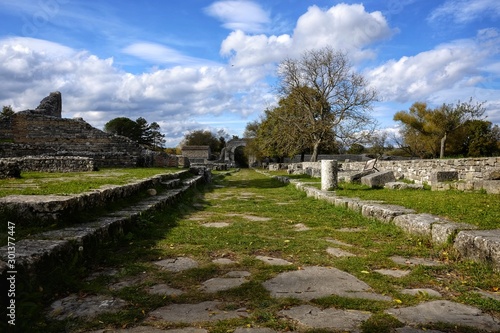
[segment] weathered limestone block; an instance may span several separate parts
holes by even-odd
[[[431,184],[434,184],[438,182],[455,181],[459,179],[457,171],[438,171],[433,173],[432,172],[430,182],[431,180]]]
[[[363,177],[372,174],[376,172],[373,168],[372,170],[368,170],[362,171],[353,175],[347,177],[347,182],[354,183],[361,183],[362,176]]]
[[[368,186],[373,188],[378,187],[383,187],[386,183],[391,182],[395,182],[395,177],[393,171],[386,171],[382,172],[378,172],[365,176],[361,178],[361,183]]]
[[[411,189],[416,189],[420,190],[424,189],[424,186],[421,184],[410,184],[402,182],[387,182],[384,187],[388,189],[396,190]]]
[[[408,209],[404,207],[396,205],[378,204],[377,203],[373,204],[369,203],[371,204],[366,204],[362,206],[362,215],[369,217],[373,217],[383,222],[390,222],[396,217],[400,215],[414,213],[415,211],[411,209]]]
[[[472,230],[477,229],[477,227],[469,224],[463,223],[457,223],[449,221],[444,220],[443,222],[437,222],[432,225],[432,242],[439,244],[444,244],[449,242],[453,242],[454,239],[459,231],[464,230]]]
[[[495,170],[493,171],[488,175],[486,179],[493,180],[500,180],[500,170]]]
[[[500,270],[500,229],[494,230],[474,230],[460,231],[455,238],[454,246],[460,253],[463,257],[481,261],[490,262],[498,270]]]

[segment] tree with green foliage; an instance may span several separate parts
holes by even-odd
[[[0,119],[8,118],[15,114],[15,113],[11,106],[9,105],[7,106],[3,106],[2,111],[0,114]]]
[[[310,146],[312,153],[311,161],[317,161],[320,146],[332,133],[340,140],[363,133],[368,129],[373,130],[375,122],[370,116],[371,104],[376,98],[376,93],[368,87],[367,83],[362,75],[354,71],[345,54],[327,47],[321,49],[306,51],[300,59],[287,59],[280,64],[278,74],[280,79],[279,90],[285,103],[281,107],[289,108],[286,113],[289,118],[278,117],[279,122],[283,122],[284,131],[277,133],[283,135],[293,132],[303,136],[299,142]],[[282,142],[287,140],[283,138],[278,138]]]
[[[401,111],[395,114],[394,121],[400,121],[403,125],[401,132],[403,139],[410,151],[417,152],[422,157],[426,155],[437,156],[439,151],[439,158],[444,158],[446,143],[449,136],[463,126],[469,121],[474,120],[480,120],[484,113],[483,103],[473,103],[472,98],[467,102],[459,102],[456,104],[444,104],[440,107],[435,109],[429,109],[425,103],[415,103],[411,106],[409,111]]]
[[[222,149],[221,142],[213,132],[206,130],[196,130],[190,132],[186,134],[181,144],[188,146],[209,146],[212,153],[220,153]]]
[[[121,135],[141,144],[152,146],[155,148],[161,148],[165,142],[164,137],[160,130],[160,125],[155,122],[148,124],[147,120],[141,117],[134,121],[126,117],[118,117],[107,122],[104,127],[104,131],[111,134]]]

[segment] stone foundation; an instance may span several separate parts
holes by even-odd
[[[72,156],[68,157],[46,156],[26,156],[28,157],[16,158],[10,158],[0,159],[0,178],[6,173],[1,171],[7,168],[16,166],[21,171],[55,172],[78,172],[95,171],[96,169],[95,163],[93,159],[85,157],[80,157]]]

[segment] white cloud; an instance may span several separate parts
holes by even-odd
[[[267,26],[271,21],[269,14],[262,9],[259,4],[252,1],[242,0],[224,0],[215,2],[206,8],[205,9],[206,13],[222,21],[225,28],[232,30],[240,30],[251,33],[257,33],[265,31]]]
[[[462,24],[468,23],[486,17],[496,18],[500,17],[500,2],[497,0],[455,0],[451,1],[449,0],[440,6],[431,13],[428,18],[429,21],[447,20],[450,19],[457,23]]]
[[[273,62],[278,62],[286,57],[292,57],[300,55],[306,50],[328,46],[348,52],[355,61],[374,57],[374,52],[366,48],[371,44],[391,36],[393,32],[389,27],[383,15],[379,12],[367,13],[363,5],[355,5],[339,4],[327,10],[323,10],[316,6],[312,6],[298,20],[292,36],[285,34],[279,36],[251,35],[239,30],[231,33],[223,42],[221,48],[221,55],[230,57],[231,63],[238,66],[254,66],[266,64]]]
[[[406,56],[399,59],[389,61],[383,65],[368,71],[367,78],[380,94],[383,99],[403,102],[425,100],[431,100],[437,92],[449,89],[457,89],[463,87],[473,88],[482,78],[483,73],[481,67],[490,62],[493,49],[484,46],[490,44],[491,40],[477,39],[468,39],[440,45],[432,50],[423,52],[413,56]]]
[[[146,42],[136,42],[124,48],[122,52],[142,59],[155,64],[163,64],[188,65],[195,65],[209,62],[207,60],[195,58],[187,56],[176,50],[161,44]]]
[[[266,74],[258,70],[248,70],[219,65],[191,67],[181,66],[153,71],[149,73],[137,74],[127,73],[116,67],[112,58],[102,59],[87,52],[79,52],[55,43],[47,43],[29,38],[0,39],[0,76],[3,82],[0,92],[0,102],[4,105],[12,105],[15,110],[22,110],[36,107],[42,98],[52,91],[59,90],[63,96],[63,116],[68,118],[81,117],[98,128],[102,128],[104,123],[115,117],[124,116],[134,119],[142,116],[149,121],[169,124],[161,130],[167,135],[167,140],[178,140],[179,131],[188,131],[201,124],[193,121],[203,115],[212,116],[226,114],[237,114],[243,116],[260,113],[272,97],[268,95],[269,88],[262,80]],[[46,47],[65,52],[44,52]],[[172,123],[182,124],[181,129],[174,129]]]

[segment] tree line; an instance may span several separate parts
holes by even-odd
[[[431,110],[425,103],[417,102],[408,110],[395,113],[394,120],[400,124],[400,134],[392,138],[396,147],[386,144],[388,135],[377,130],[378,124],[371,111],[377,95],[362,75],[356,72],[345,53],[326,48],[307,51],[298,59],[285,59],[278,67],[278,102],[276,106],[266,109],[260,119],[247,124],[244,137],[247,141],[246,152],[257,159],[272,158],[279,160],[297,155],[311,154],[311,161],[316,161],[320,152],[329,154],[364,151],[364,146],[370,147],[371,151],[379,155],[390,149],[395,153],[413,157],[429,158],[451,156],[492,156],[500,154],[500,129],[484,119],[484,102],[479,103],[472,100],[443,105]]]
[[[150,125],[145,118],[139,117],[135,121],[125,117],[118,117],[107,122],[104,126],[104,131],[111,134],[124,136],[140,144],[148,145],[155,149],[163,149],[165,142],[165,135],[160,132],[160,125],[153,121]]]

